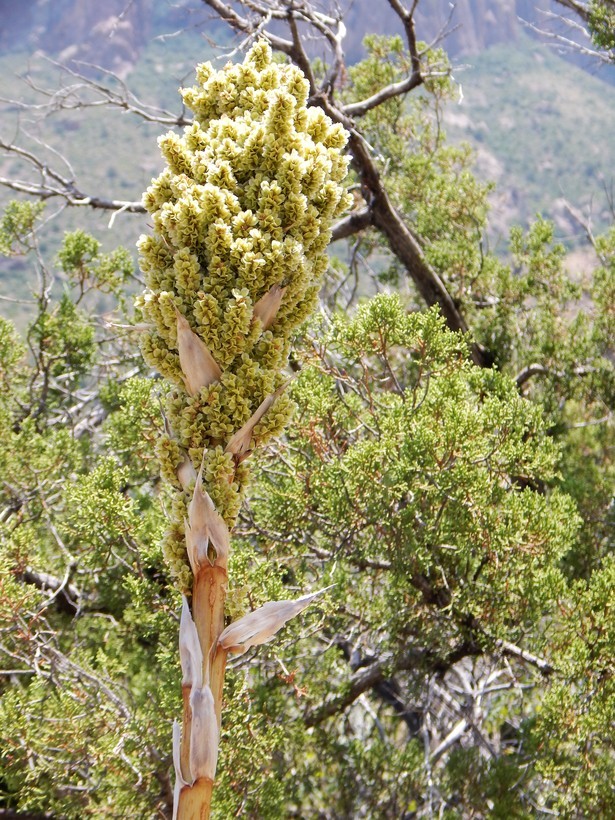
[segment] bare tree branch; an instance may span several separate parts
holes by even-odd
[[[401,81],[386,86],[365,100],[344,106],[344,113],[350,117],[357,117],[376,107],[389,99],[406,94],[422,84],[424,80],[421,70],[420,56],[418,50],[413,16],[418,0],[414,0],[411,10],[406,10],[398,0],[388,0],[389,4],[400,18],[405,30],[411,62],[411,72],[408,77]]]
[[[353,117],[359,117],[388,100],[405,94],[422,84],[424,80],[421,74],[412,73],[405,79],[396,83],[386,86],[368,98],[362,101],[345,105],[343,110],[346,115]]]
[[[290,54],[293,48],[293,43],[265,30],[264,26],[273,18],[274,12],[270,9],[259,8],[254,4],[250,4],[250,7],[257,10],[261,17],[260,21],[254,21],[240,15],[230,5],[219,0],[202,0],[205,4],[211,7],[219,17],[229,24],[233,30],[248,35],[249,39],[260,34],[268,40],[272,47],[286,54]],[[285,16],[285,12],[274,15],[281,19]]]
[[[140,202],[111,199],[86,194],[79,190],[73,180],[65,176],[53,168],[45,161],[33,153],[19,146],[0,139],[0,147],[6,154],[16,156],[32,168],[39,176],[38,182],[28,180],[0,177],[0,184],[11,190],[43,200],[54,198],[62,199],[68,206],[86,206],[97,209],[137,213],[145,213],[145,209]]]
[[[45,116],[62,111],[101,107],[116,107],[129,112],[148,122],[169,126],[181,126],[190,124],[191,119],[186,117],[184,108],[178,116],[162,108],[147,104],[138,98],[117,74],[96,64],[79,61],[75,63],[107,76],[115,84],[119,86],[119,92],[110,85],[106,85],[73,68],[45,56],[45,61],[76,80],[77,82],[57,88],[48,88],[40,85],[29,75],[23,76],[23,81],[34,91],[43,98],[44,102],[35,103],[0,97],[0,101],[7,103],[19,109]]]
[[[346,687],[342,695],[334,695],[325,700],[323,704],[314,711],[307,713],[304,717],[305,723],[308,727],[318,725],[326,719],[342,712],[358,699],[360,695],[372,688],[384,679],[383,667],[384,663],[378,660],[366,668],[354,673]]]
[[[68,190],[55,189],[48,186],[0,177],[0,184],[9,189],[42,200],[58,197],[62,199],[70,206],[87,206],[94,209],[135,213],[146,213],[145,209],[140,202],[110,199],[83,194],[76,189]]]
[[[431,754],[430,759],[432,763],[437,762],[465,733],[469,725],[469,724],[466,718],[462,718],[453,728],[444,739]]]
[[[373,224],[373,218],[371,210],[367,207],[354,211],[334,225],[332,232],[331,241],[335,241],[349,237]]]
[[[434,674],[441,675],[464,657],[477,654],[477,648],[472,642],[464,642],[452,648],[444,658],[430,650],[418,649],[410,649],[392,663],[390,659],[375,659],[366,668],[357,670],[346,683],[341,694],[332,694],[317,708],[305,714],[304,719],[307,726],[314,726],[333,716],[342,712],[355,702],[363,693],[383,683],[398,672],[418,670],[422,674]]]
[[[543,38],[549,40],[561,50],[587,56],[602,62],[612,64],[615,60],[615,51],[608,49],[601,50],[593,42],[592,34],[589,29],[591,15],[589,6],[574,0],[554,0],[561,5],[571,10],[582,20],[583,24],[564,14],[558,14],[546,9],[538,9],[539,13],[547,20],[555,21],[557,24],[564,25],[571,31],[571,36],[567,37],[560,32],[544,28],[523,18],[519,18],[523,25]],[[611,0],[602,0],[603,4],[607,4],[615,10],[615,3]]]
[[[587,4],[579,2],[579,0],[555,0],[561,5],[573,11],[587,23],[589,19],[589,8]]]
[[[566,376],[566,373],[554,369],[539,363],[533,363],[523,368],[517,375],[515,381],[520,390],[526,382],[536,375],[550,375],[563,380]],[[581,377],[589,375],[595,372],[595,368],[582,366],[577,366],[572,371],[573,375]]]
[[[70,583],[70,576],[75,565],[74,564],[68,568],[64,580],[45,572],[35,570],[31,567],[27,567],[22,577],[24,582],[32,585],[41,590],[49,590],[53,595],[45,603],[45,607],[54,602],[57,608],[61,611],[73,614],[78,610],[78,601],[82,597],[80,592],[74,585]]]
[[[504,654],[524,661],[537,669],[545,675],[552,675],[556,670],[548,661],[528,651],[523,649],[508,641],[501,640],[496,643]]]

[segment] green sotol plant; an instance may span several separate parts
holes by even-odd
[[[181,91],[196,120],[179,136],[172,132],[159,139],[168,166],[144,194],[144,202],[153,219],[154,233],[140,239],[141,266],[147,278],[147,289],[138,301],[148,326],[142,337],[143,356],[173,384],[164,401],[166,431],[157,445],[163,476],[177,488],[164,545],[165,556],[184,598],[180,631],[184,708],[182,728],[175,726],[176,812],[182,818],[208,816],[215,773],[226,654],[268,640],[282,624],[310,602],[313,595],[290,602],[271,602],[225,629],[224,610],[230,537],[249,475],[245,460],[255,447],[281,431],[291,415],[292,403],[284,393],[287,378],[284,374],[293,333],[313,309],[326,265],[331,223],[350,203],[342,183],[348,163],[342,152],[348,135],[319,109],[307,107],[308,85],[299,68],[274,63],[267,43],[254,44],[243,63],[215,71],[208,62],[197,67],[198,86]]]

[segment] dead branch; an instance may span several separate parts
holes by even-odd
[[[561,5],[573,11],[586,22],[589,20],[589,7],[585,4],[578,1],[580,0],[555,0]]]
[[[558,14],[550,10],[538,9],[539,14],[547,21],[566,27],[572,34],[568,37],[561,33],[544,27],[520,17],[520,22],[527,28],[557,48],[561,51],[583,55],[603,63],[612,64],[615,60],[615,53],[612,49],[602,50],[594,45],[589,28],[590,16],[589,6],[573,0],[554,0],[572,11],[584,22],[580,23],[574,19],[563,14]]]
[[[539,363],[533,363],[523,368],[517,375],[515,381],[520,390],[528,380],[537,375],[546,375],[551,376],[560,380],[566,378],[566,373],[554,369]],[[582,366],[578,366],[572,369],[572,375],[579,377],[583,377],[596,372],[595,368]]]
[[[77,81],[58,88],[50,88],[40,85],[28,74],[23,77],[24,83],[44,100],[40,103],[26,103],[20,100],[0,97],[0,101],[24,111],[35,113],[39,116],[48,117],[58,112],[103,107],[115,107],[128,112],[150,123],[156,123],[170,127],[188,125],[192,120],[185,116],[185,107],[177,115],[165,109],[150,105],[139,99],[116,73],[95,64],[82,61],[75,61],[75,66],[82,66],[109,78],[111,84],[105,84],[72,67],[58,62],[46,56],[45,61]],[[120,90],[114,90],[113,85],[117,85]]]
[[[24,179],[17,179],[0,176],[0,184],[9,189],[42,200],[56,198],[60,199],[67,205],[81,207],[85,206],[96,209],[137,213],[146,213],[143,205],[139,202],[104,198],[96,195],[89,195],[80,190],[73,180],[52,167],[43,159],[32,152],[13,143],[0,139],[0,148],[8,155],[17,156],[38,175],[39,180],[35,181]],[[42,144],[42,148],[48,149],[50,147]],[[68,161],[62,158],[68,166]]]
[[[53,602],[58,610],[73,615],[78,609],[78,603],[82,596],[81,592],[70,582],[70,577],[75,567],[74,563],[67,568],[66,576],[62,579],[48,573],[36,570],[28,566],[22,576],[24,582],[32,585],[42,591],[48,591],[52,593],[44,605],[46,609]]]
[[[331,239],[332,242],[349,237],[367,228],[373,224],[373,218],[371,210],[367,207],[352,212],[341,220],[333,227]]]
[[[551,675],[556,671],[554,666],[544,659],[528,651],[523,649],[508,641],[500,640],[497,645],[504,655],[516,658],[525,662],[536,668],[545,675]]]

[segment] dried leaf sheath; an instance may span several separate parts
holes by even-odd
[[[216,553],[215,564],[226,568],[230,547],[230,534],[227,526],[221,515],[217,512],[210,496],[202,487],[202,468],[196,478],[192,498],[188,508],[188,519],[185,523],[187,553],[193,573],[197,575],[199,568],[208,563],[215,563],[209,560],[209,545],[211,544]]]
[[[189,610],[187,599],[183,596],[182,608],[180,622],[179,639],[180,661],[183,675],[182,680],[182,685],[191,687],[195,686],[200,687],[203,681],[203,654],[195,624]]]
[[[200,688],[193,687],[190,703],[192,710],[192,727],[190,741],[190,770],[194,780],[205,778],[214,781],[218,754],[219,732],[213,695],[210,686],[206,684]]]
[[[182,775],[182,766],[180,760],[181,728],[178,721],[174,720],[173,724],[172,741],[174,771],[175,773],[174,795],[173,806],[173,820],[176,820],[177,816],[181,788],[185,785],[189,785]]]
[[[262,419],[278,398],[282,394],[286,388],[288,383],[285,383],[273,393],[265,398],[247,422],[235,433],[227,444],[226,451],[241,458],[247,456],[251,451],[251,443],[254,430],[256,426]]]
[[[271,640],[284,625],[309,605],[315,598],[332,587],[328,586],[314,593],[306,595],[294,600],[289,600],[269,602],[244,616],[226,627],[218,639],[219,646],[228,651],[238,654],[242,654],[253,646],[263,644]]]
[[[182,608],[180,621],[179,640],[180,661],[182,672],[182,690],[183,712],[181,739],[179,755],[179,771],[185,783],[193,783],[193,778],[190,766],[190,744],[193,717],[192,713],[191,698],[193,690],[202,686],[203,682],[203,654],[196,627],[190,611],[186,597],[182,596]]]

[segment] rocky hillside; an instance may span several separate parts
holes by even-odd
[[[0,49],[5,50],[27,48],[33,51],[42,51],[65,63],[76,60],[94,63],[116,72],[121,76],[125,75],[135,63],[140,51],[152,34],[155,5],[160,4],[160,0],[74,0],[22,0],[18,4],[11,0],[0,0]]]
[[[136,61],[141,50],[153,34],[167,33],[182,27],[201,26],[204,33],[214,34],[211,14],[201,0],[179,0],[173,4],[165,0],[19,0],[0,0],[0,49],[5,50],[26,46],[33,51],[40,49],[64,61],[76,59],[98,64],[124,75]],[[562,8],[550,0],[456,0],[420,0],[416,16],[418,36],[428,42],[445,33],[443,45],[453,57],[475,55],[492,45],[514,41],[520,32],[519,17],[530,20],[540,17],[537,7]],[[345,44],[348,59],[353,62],[362,56],[361,40],[368,31],[381,34],[399,32],[398,21],[386,0],[343,0],[342,6],[347,8],[346,20],[348,33]]]
[[[442,44],[451,55],[455,57],[478,53],[491,45],[514,40],[519,28],[516,5],[522,5],[512,0],[459,0],[454,5],[447,0],[425,0],[419,3],[416,15],[416,30],[420,39],[429,42],[443,36]],[[385,0],[359,0],[351,6],[348,18],[349,34],[346,43],[346,49],[350,59],[359,59],[361,54],[360,32],[372,32],[380,34],[400,33],[399,22]]]

